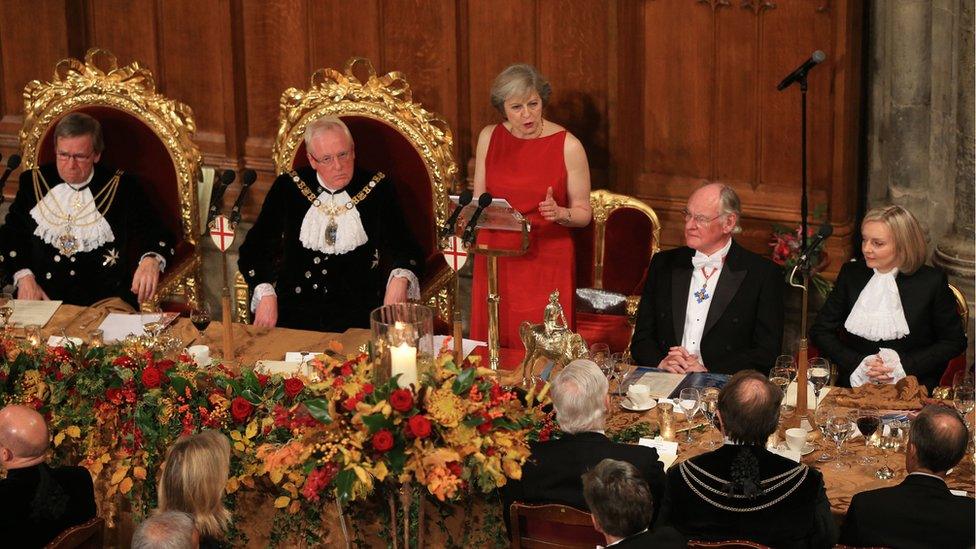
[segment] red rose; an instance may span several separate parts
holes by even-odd
[[[157,366],[161,372],[167,372],[175,366],[175,362],[173,360],[165,359],[158,362]]]
[[[462,473],[462,468],[460,463],[456,461],[453,461],[446,464],[449,471],[456,477],[460,477]]]
[[[236,422],[240,423],[248,419],[254,410],[254,406],[248,401],[242,397],[239,396],[234,398],[231,404],[231,415]]]
[[[375,433],[372,438],[372,444],[374,449],[379,452],[385,452],[393,448],[394,440],[392,433],[385,429],[383,429]]]
[[[389,400],[391,407],[395,410],[402,413],[408,412],[414,406],[413,393],[408,389],[396,389],[391,394]]]
[[[353,372],[352,366],[351,366],[348,362],[341,367],[340,372],[342,376],[346,377],[352,374]]]
[[[289,378],[284,380],[284,392],[289,398],[293,398],[299,394],[303,390],[305,386],[302,380],[295,378]]]
[[[368,394],[372,394],[374,391],[374,387],[371,383],[367,383],[363,385],[363,392],[368,395]]]
[[[408,423],[409,430],[414,437],[421,439],[428,437],[431,433],[431,423],[425,416],[417,414],[409,418]]]
[[[477,431],[481,434],[486,434],[491,431],[492,427],[492,419],[486,414],[482,414],[483,422],[477,426]]]
[[[148,389],[158,388],[162,382],[163,374],[155,367],[150,366],[143,369],[141,376],[142,384]]]
[[[354,397],[351,397],[344,400],[342,404],[343,408],[351,412],[355,411],[356,406],[360,401]]]
[[[256,377],[258,381],[260,387],[264,388],[269,379],[269,376],[260,373],[256,373]]]
[[[122,402],[122,390],[119,388],[110,388],[105,391],[105,397],[106,401],[110,402],[116,405],[120,405]]]

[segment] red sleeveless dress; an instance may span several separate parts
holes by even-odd
[[[519,327],[522,322],[540,323],[551,292],[558,289],[562,306],[570,329],[574,329],[575,258],[573,242],[568,228],[544,219],[537,208],[545,198],[548,187],[552,187],[554,200],[561,205],[568,205],[567,177],[564,156],[565,131],[534,139],[521,139],[514,136],[500,123],[492,132],[485,162],[486,191],[496,198],[504,198],[531,222],[529,250],[524,256],[498,258],[499,318],[499,342],[502,349],[501,365],[511,369],[524,358],[524,347],[519,336]],[[488,341],[488,330],[486,257],[475,254],[475,267],[472,291],[470,334],[471,338]],[[478,242],[501,248],[518,249],[521,233],[479,230]]]

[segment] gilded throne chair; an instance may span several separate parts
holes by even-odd
[[[348,126],[355,142],[357,167],[390,175],[395,183],[397,198],[412,234],[423,250],[426,262],[424,275],[421,279],[421,302],[433,307],[437,320],[449,322],[454,296],[451,281],[453,274],[441,255],[437,240],[437,229],[449,215],[449,193],[459,173],[453,153],[453,136],[446,121],[413,101],[410,87],[402,74],[395,71],[378,77],[369,59],[355,57],[348,60],[342,72],[329,68],[316,70],[306,91],[290,87],[281,95],[278,131],[273,148],[273,161],[278,174],[308,165],[303,135],[308,124],[324,115],[338,116]],[[250,294],[242,275],[238,271],[235,284],[235,315],[239,322],[250,322]]]
[[[201,261],[197,249],[198,205],[197,188],[201,158],[200,152],[192,140],[195,124],[189,107],[157,93],[151,72],[135,62],[120,68],[115,56],[106,50],[91,48],[83,61],[72,58],[63,59],[56,64],[52,81],[33,80],[26,86],[24,123],[19,135],[25,171],[55,160],[54,128],[62,117],[72,112],[83,112],[96,118],[102,126],[105,144],[102,162],[136,176],[157,216],[176,238],[175,255],[162,275],[155,296],[140,305],[145,309],[179,310],[202,299],[200,267]],[[135,258],[129,269],[134,272],[138,255],[129,254]]]
[[[639,302],[650,260],[659,249],[660,225],[657,215],[651,207],[637,199],[603,190],[591,191],[592,224],[573,232],[576,252],[577,282],[575,323],[577,331],[588,344],[607,343],[613,352],[621,352],[628,349]]]

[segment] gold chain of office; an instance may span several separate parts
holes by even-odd
[[[332,217],[337,217],[352,209],[368,195],[385,176],[382,172],[378,172],[368,183],[364,188],[351,198],[349,202],[342,206],[337,206],[333,203],[325,204],[321,201],[298,175],[293,169],[288,173],[304,196],[308,199],[312,206]]]
[[[103,188],[86,203],[81,201],[81,191],[73,190],[77,197],[73,205],[76,213],[66,213],[56,198],[51,201],[58,210],[54,211],[49,204],[42,201],[43,197],[50,193],[51,189],[40,170],[33,170],[32,174],[36,202],[42,217],[53,226],[60,227],[68,225],[75,227],[84,227],[96,224],[103,218],[114,201],[123,171],[118,169],[113,176]]]

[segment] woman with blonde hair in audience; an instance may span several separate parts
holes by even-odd
[[[180,511],[190,514],[200,536],[200,549],[221,547],[231,516],[223,503],[224,492],[229,473],[230,447],[228,439],[221,433],[210,429],[194,435],[180,438],[168,449],[159,484],[159,511]]]
[[[946,275],[940,270],[924,264],[927,256],[926,243],[922,228],[913,214],[903,207],[895,205],[874,209],[867,213],[861,225],[863,258],[844,264],[841,268],[835,286],[810,330],[812,341],[828,359],[837,364],[840,370],[839,383],[856,387],[866,383],[891,384],[911,374],[930,389],[937,385],[949,361],[966,348],[966,337]]]

